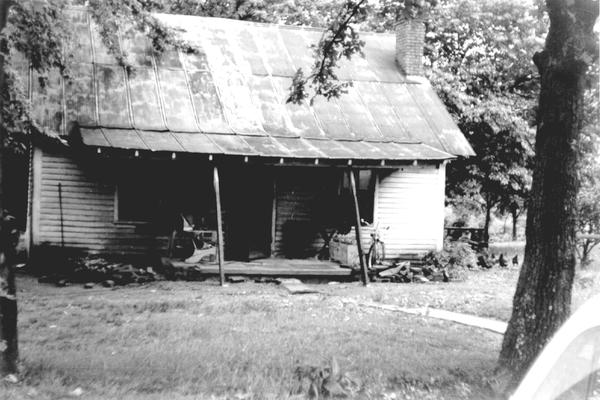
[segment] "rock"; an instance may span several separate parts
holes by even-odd
[[[58,287],[64,287],[69,286],[70,283],[65,279],[61,279],[56,283]]]
[[[519,262],[519,259],[518,254],[516,255],[512,258],[512,262],[513,266],[518,266]]]
[[[102,282],[102,285],[105,287],[114,287],[115,283],[113,280],[106,280]]]
[[[18,377],[14,374],[9,374],[5,376],[3,380],[8,383],[15,384],[16,384],[19,382]]]
[[[86,289],[90,289],[94,287],[94,283],[93,282],[89,282],[85,284],[84,287]]]
[[[427,283],[431,281],[423,276],[417,275],[416,274],[413,278],[413,281],[417,283]]]
[[[50,276],[45,275],[38,278],[38,283],[50,283],[54,282],[54,278]]]
[[[242,283],[247,281],[248,280],[246,277],[242,276],[228,276],[227,279],[230,283]]]
[[[79,387],[78,387],[71,392],[70,393],[71,396],[78,397],[82,395],[83,393],[83,389]]]

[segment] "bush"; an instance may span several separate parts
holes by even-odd
[[[446,240],[444,243],[443,249],[439,251],[432,251],[424,256],[423,260],[426,265],[430,265],[440,269],[446,268],[451,269],[457,267],[462,267],[473,268],[477,263],[476,253],[468,242],[460,240],[456,241]]]

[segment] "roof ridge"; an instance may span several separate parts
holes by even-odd
[[[196,15],[157,12],[152,15],[171,17],[175,16],[179,17],[212,20],[222,20],[231,21],[236,24],[252,26],[268,26],[292,30],[312,31],[317,32],[322,32],[326,29],[307,25],[293,25],[281,23],[276,23],[262,22],[243,20],[220,17],[200,16]],[[393,32],[379,32],[358,30],[358,33],[362,35],[377,36],[384,36],[391,37],[395,35]],[[89,12],[86,6],[76,5],[67,5],[64,9],[69,10]]]

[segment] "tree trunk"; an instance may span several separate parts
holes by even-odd
[[[17,336],[17,308],[14,269],[12,254],[14,250],[11,238],[12,234],[12,224],[8,219],[3,210],[4,189],[3,184],[3,157],[5,133],[4,125],[0,115],[0,376],[17,372],[18,347]],[[0,0],[0,32],[6,25],[7,17],[10,4],[10,0]],[[0,90],[6,90],[3,58],[0,54]],[[0,98],[0,110],[2,107],[2,98]]]
[[[485,218],[483,236],[483,240],[486,244],[489,243],[489,229],[491,218],[491,213],[492,203],[489,198],[486,198],[486,202],[485,207],[486,207],[485,214]]]
[[[512,220],[512,240],[515,241],[517,240],[517,227],[519,214],[518,213],[515,209],[511,212]]]
[[[530,194],[526,227],[526,244],[524,260],[513,301],[513,311],[505,334],[499,359],[499,373],[507,377],[507,389],[511,389],[519,381],[540,351],[557,329],[570,314],[571,292],[576,261],[575,246],[576,196],[579,184],[577,170],[578,153],[577,146],[583,121],[583,97],[587,64],[595,55],[595,38],[592,30],[598,11],[598,0],[577,0],[570,2],[559,0],[546,0],[550,20],[550,26],[544,50],[533,57],[541,75],[541,83],[532,188]]]

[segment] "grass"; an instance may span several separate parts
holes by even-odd
[[[0,399],[62,399],[77,388],[83,389],[82,399],[288,399],[294,384],[293,374],[297,365],[324,366],[335,356],[342,369],[360,377],[362,392],[356,397],[362,399],[457,399],[491,399],[486,382],[494,367],[501,342],[500,335],[443,321],[361,307],[341,300],[347,298],[408,306],[429,306],[506,320],[510,315],[511,302],[518,272],[516,268],[471,271],[462,282],[421,284],[373,284],[365,289],[356,283],[322,284],[314,286],[322,293],[306,295],[291,295],[283,288],[273,284],[242,283],[221,289],[216,282],[157,282],[149,285],[107,289],[84,289],[79,286],[60,288],[39,284],[29,277],[19,277],[21,383],[17,385],[0,384]],[[575,284],[576,299],[590,295],[600,282],[593,277],[592,286]]]

